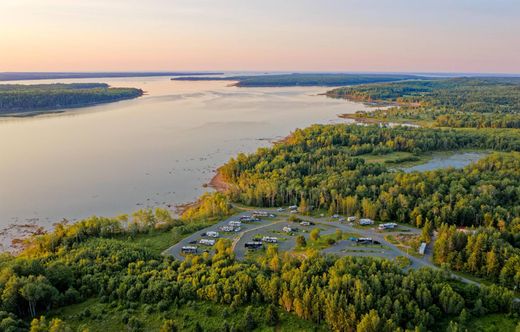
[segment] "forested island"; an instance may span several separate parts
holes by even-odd
[[[346,117],[369,121],[379,121],[414,122],[422,125],[439,127],[506,128],[520,128],[520,78],[510,77],[474,77],[470,78],[457,78],[426,80],[416,80],[379,84],[369,84],[352,87],[338,88],[327,92],[327,96],[334,98],[343,98],[378,105],[396,107],[369,112],[361,112],[354,115],[344,115]]]
[[[203,76],[188,76],[172,78],[172,80],[187,81],[200,81],[211,80],[234,81],[238,81],[235,85],[239,87],[280,87],[303,86],[333,86],[354,85],[381,82],[389,82],[423,78],[417,75],[395,74],[359,74],[309,73],[294,73],[292,74],[276,74],[248,76],[213,77]]]
[[[0,85],[0,116],[25,116],[44,113],[69,108],[74,108],[135,98],[143,95],[143,90],[134,88],[121,88],[111,87],[107,84],[101,83],[78,83],[64,84],[58,83],[56,84],[20,85],[8,84]]]

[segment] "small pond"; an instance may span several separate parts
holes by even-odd
[[[468,165],[473,162],[475,162],[489,154],[483,151],[481,152],[466,152],[456,153],[449,155],[444,154],[440,155],[434,155],[432,159],[427,162],[423,164],[405,168],[401,169],[405,172],[408,173],[416,171],[421,172],[433,170],[450,167],[458,168],[462,168]]]

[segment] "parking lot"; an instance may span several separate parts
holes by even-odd
[[[273,209],[262,209],[266,212],[276,214],[275,217],[262,217],[260,221],[241,222],[239,232],[221,232],[222,227],[229,226],[231,221],[239,221],[241,217],[250,216],[253,211],[245,211],[228,218],[212,226],[197,232],[187,237],[165,251],[164,254],[171,255],[180,260],[185,259],[181,248],[196,245],[198,254],[207,251],[214,254],[213,246],[200,245],[200,239],[214,239],[225,238],[230,239],[237,259],[241,260],[246,259],[247,253],[255,250],[246,248],[246,243],[257,242],[266,236],[278,239],[277,244],[279,252],[295,250],[296,246],[296,236],[303,235],[308,242],[310,233],[315,228],[320,228],[320,235],[324,236],[335,233],[339,229],[344,233],[353,234],[359,238],[369,238],[379,244],[362,244],[352,239],[346,239],[340,240],[323,249],[322,253],[333,254],[340,256],[372,256],[393,259],[399,256],[407,256],[411,262],[411,267],[418,267],[431,264],[427,257],[421,258],[415,257],[404,252],[395,245],[385,240],[385,235],[392,234],[419,234],[420,230],[408,226],[398,225],[395,229],[385,230],[379,230],[377,225],[359,226],[359,223],[346,222],[340,215],[335,218],[327,217],[296,216],[307,222],[303,225],[298,222],[289,221],[290,212],[286,211],[280,212]],[[218,238],[208,237],[206,233],[216,231],[220,234]],[[289,227],[293,230],[289,232],[284,231],[284,227]],[[260,245],[264,247],[270,243],[265,243]]]

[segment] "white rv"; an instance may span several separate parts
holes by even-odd
[[[359,221],[360,226],[361,225],[373,225],[374,223],[375,222],[371,219],[365,218],[361,219]]]
[[[208,237],[217,238],[219,237],[219,233],[215,231],[208,231],[206,234]]]
[[[183,246],[181,249],[182,253],[188,254],[192,254],[197,253],[197,247],[195,246]]]
[[[393,229],[397,227],[398,225],[395,223],[383,223],[385,224],[380,224],[378,227],[380,230]]]
[[[276,237],[271,237],[265,236],[262,238],[262,242],[272,243],[276,243],[278,242],[278,238]]]
[[[209,246],[213,246],[215,244],[215,240],[211,239],[201,239],[199,242],[199,244]]]

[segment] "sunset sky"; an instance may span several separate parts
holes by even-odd
[[[0,71],[48,71],[203,70],[352,71],[463,72],[520,73],[520,1],[514,0],[272,0],[0,0]]]

